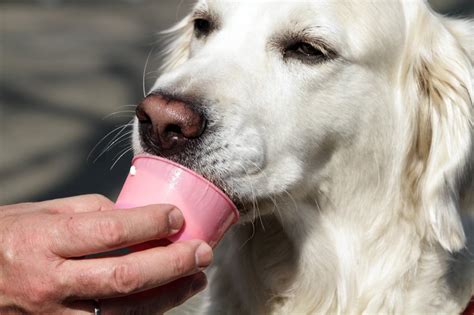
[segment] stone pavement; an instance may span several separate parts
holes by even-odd
[[[152,47],[158,48],[162,41],[154,33],[171,25],[187,12],[191,1],[155,0],[94,0],[37,0],[0,1],[0,204],[39,200],[88,193],[101,193],[113,199],[127,173],[131,153],[126,153],[111,171],[114,160],[129,148],[128,137],[120,138],[115,148],[98,158],[99,154],[117,132],[133,115],[133,107],[125,105],[135,104],[143,97],[142,72],[146,58]],[[467,15],[473,12],[474,0],[433,0],[443,10]],[[150,85],[158,73],[153,72],[159,63],[159,56],[154,53],[149,66],[146,83]],[[117,127],[119,128],[93,150],[98,142]]]

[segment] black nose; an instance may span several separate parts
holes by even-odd
[[[168,155],[178,153],[183,151],[189,141],[200,137],[204,132],[206,125],[206,120],[203,115],[194,109],[191,105],[186,102],[174,99],[170,99],[158,94],[151,94],[144,99],[136,108],[136,115],[140,124],[140,133],[144,142],[161,155]]]

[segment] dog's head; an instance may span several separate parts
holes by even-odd
[[[457,212],[461,175],[466,166],[471,149],[472,85],[472,65],[466,47],[459,44],[463,28],[447,24],[431,12],[422,1],[372,1],[361,4],[356,1],[233,1],[200,0],[190,15],[170,31],[177,36],[168,48],[168,56],[163,73],[137,111],[138,119],[135,124],[134,142],[135,152],[144,152],[165,156],[196,170],[219,185],[235,200],[242,204],[263,201],[288,192],[302,196],[320,189],[319,184],[332,176],[338,159],[337,170],[355,178],[364,178],[363,170],[371,165],[369,161],[358,169],[345,169],[341,163],[340,152],[362,161],[368,147],[376,155],[378,146],[392,161],[382,160],[393,168],[388,174],[400,174],[399,187],[404,197],[424,213],[432,236],[446,248],[452,250],[462,246],[463,236]]]

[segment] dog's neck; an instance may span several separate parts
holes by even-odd
[[[247,225],[238,227],[224,244],[226,254],[215,278],[219,283],[213,287],[212,294],[225,301],[222,297],[223,293],[242,297],[235,306],[241,312],[286,314],[307,313],[401,313],[426,311],[454,313],[462,311],[470,297],[470,292],[463,291],[448,279],[449,255],[438,246],[429,245],[420,235],[419,227],[415,226],[413,216],[417,211],[391,201],[401,199],[395,196],[389,174],[378,168],[376,163],[385,163],[382,155],[372,155],[373,161],[368,163],[368,156],[361,157],[364,161],[342,159],[335,162],[334,169],[356,169],[359,173],[327,176],[325,180],[321,180],[325,174],[318,174],[319,187],[311,192],[296,193],[279,199],[276,206],[271,203],[259,206],[272,208],[273,214]],[[433,299],[419,300],[427,296]],[[353,167],[348,167],[348,163],[354,163]],[[245,303],[249,303],[247,310]]]
[[[339,217],[335,214],[325,215],[324,208],[318,209],[311,202],[297,202],[298,210],[306,213],[297,220],[282,225],[279,218],[270,216],[248,225],[237,227],[224,245],[227,249],[215,276],[212,291],[217,300],[222,300],[226,310],[230,302],[222,296],[231,297],[235,302],[236,313],[285,314],[334,313],[402,313],[426,310],[438,311],[443,310],[449,313],[456,313],[465,307],[467,296],[457,296],[446,276],[448,272],[448,255],[439,248],[427,246],[417,238],[416,231],[402,220],[393,224],[385,224],[376,216],[359,225],[349,217]],[[433,298],[420,301],[425,295]]]

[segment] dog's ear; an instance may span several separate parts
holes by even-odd
[[[174,69],[188,60],[191,52],[191,44],[193,33],[192,17],[189,15],[184,18],[173,27],[160,33],[160,35],[167,37],[166,46],[163,52],[164,56],[164,61],[161,68],[161,72],[166,72]]]
[[[405,59],[406,63],[402,69],[403,100],[408,119],[406,126],[409,141],[406,151],[406,160],[404,172],[405,194],[416,209],[421,209],[421,216],[428,239],[439,243],[445,249],[452,252],[462,249],[465,244],[465,236],[460,218],[459,207],[460,190],[472,156],[473,82],[473,70],[472,53],[474,46],[474,28],[466,22],[461,21],[455,22],[436,15],[425,8],[412,21],[406,47]]]

